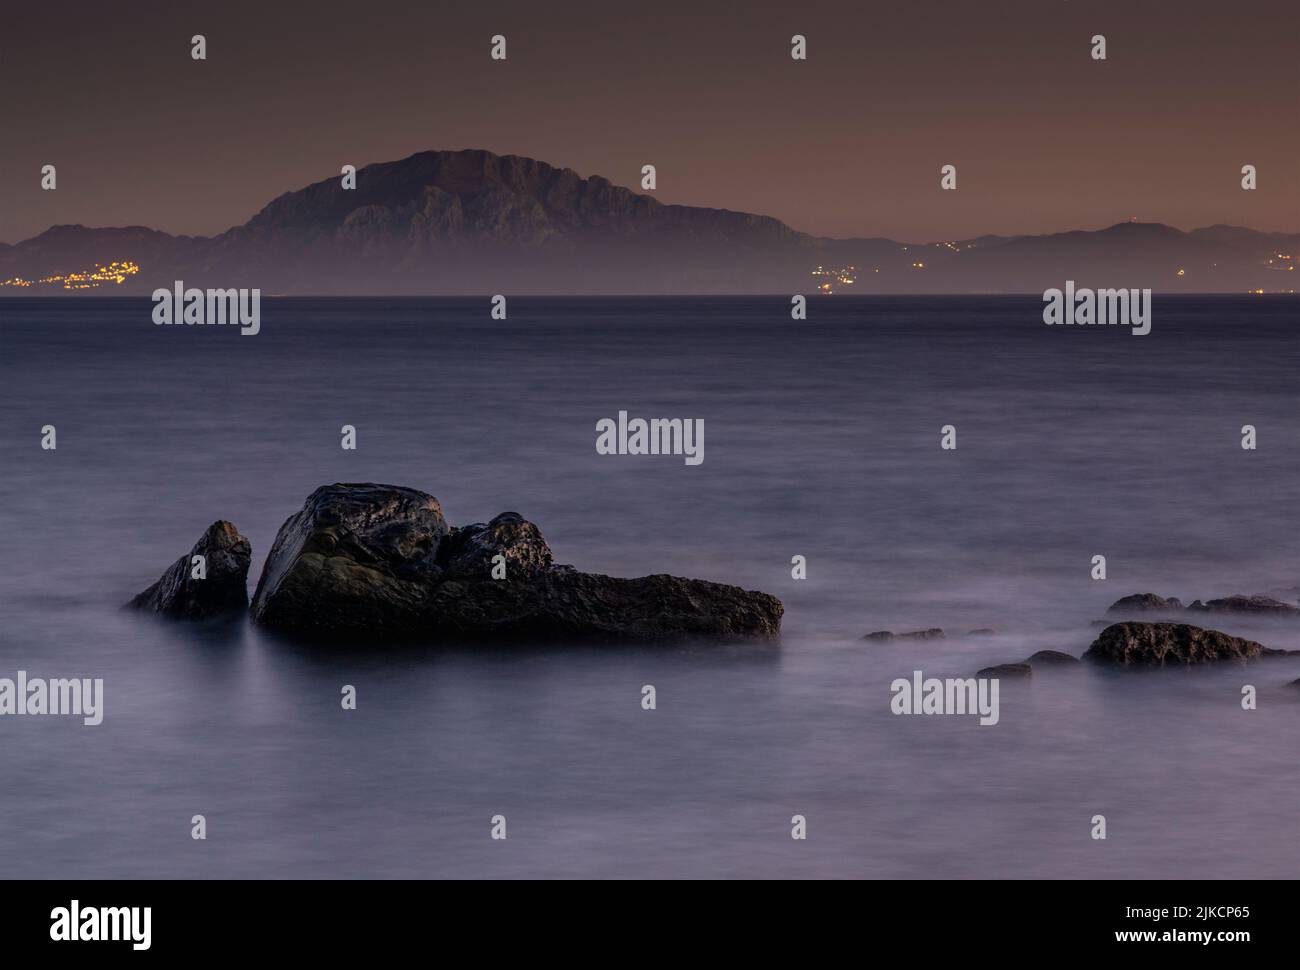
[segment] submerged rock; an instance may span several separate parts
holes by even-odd
[[[1086,658],[1122,666],[1157,666],[1202,664],[1228,660],[1247,661],[1275,652],[1256,642],[1187,624],[1165,623],[1125,622],[1108,626],[1089,647]]]
[[[1300,616],[1300,609],[1267,596],[1258,596],[1235,595],[1211,600],[1203,603],[1198,599],[1188,607],[1189,611],[1216,613],[1259,614],[1286,616]]]
[[[1018,663],[1005,663],[981,669],[977,673],[977,677],[1027,677],[1032,675],[1032,670],[1030,664],[1023,662]]]
[[[1066,666],[1077,665],[1082,662],[1073,655],[1056,650],[1044,649],[1036,652],[1023,662],[1032,665],[1057,666]]]
[[[248,605],[247,576],[251,560],[251,545],[230,521],[220,520],[210,526],[188,554],[181,557],[169,567],[159,580],[128,602],[124,607],[187,619],[201,619],[241,612]],[[195,578],[195,556],[203,556],[203,578]]]
[[[895,633],[891,631],[876,631],[864,635],[861,639],[879,642],[886,642],[898,639],[925,640],[946,638],[943,630],[939,628],[900,633]]]
[[[1031,676],[1034,666],[1057,667],[1080,664],[1080,659],[1059,651],[1045,649],[1036,652],[1028,658],[1019,662],[1000,664],[981,669],[976,675],[981,677],[1018,676]]]
[[[1111,614],[1127,614],[1149,612],[1180,612],[1185,608],[1179,599],[1174,597],[1166,598],[1153,593],[1139,593],[1123,597],[1111,605],[1107,612]]]
[[[988,636],[995,635],[996,631],[989,628],[978,628],[966,631],[968,636]]]
[[[445,639],[502,638],[580,638],[647,639],[689,635],[730,638],[778,636],[783,608],[775,596],[720,584],[660,574],[627,580],[583,572],[556,563],[537,526],[515,513],[503,513],[488,523],[455,528],[448,525],[436,498],[413,489],[368,483],[331,485],[317,489],[279,531],[269,554],[251,606],[254,620],[268,627],[296,634]]]

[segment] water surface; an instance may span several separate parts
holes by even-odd
[[[11,877],[455,876],[1292,877],[1300,866],[1298,766],[1300,658],[1251,667],[1127,676],[1091,669],[1040,672],[1028,683],[1002,683],[1000,721],[891,715],[889,683],[914,671],[957,677],[1049,647],[1081,655],[1110,601],[1137,590],[1195,599],[1300,584],[1296,497],[1300,458],[1300,346],[1294,298],[1157,298],[1152,333],[1042,326],[1037,298],[845,299],[812,301],[808,322],[792,322],[785,300],[511,300],[508,321],[491,321],[485,300],[266,300],[258,337],[227,328],[153,327],[147,300],[0,300],[0,515],[6,540],[0,578],[0,676],[104,677],[108,716],[98,729],[58,718],[0,718],[0,832]],[[277,528],[318,484],[372,479],[431,491],[457,525],[514,509],[539,524],[560,561],[621,576],[670,571],[770,591],[787,605],[781,644],[389,650],[368,641],[328,653],[272,637],[244,622],[182,626],[118,611],[218,518],[231,518],[254,545],[253,585]],[[595,423],[618,414],[705,419],[705,459],[597,456]],[[1300,649],[1300,624],[1216,623],[1274,646]],[[936,626],[949,630],[943,641],[872,646],[862,633]],[[1259,710],[1240,709],[1242,684],[1259,687]],[[340,710],[341,685],[358,687],[359,710]],[[808,841],[790,840],[791,815],[808,817]],[[57,452],[39,449],[42,425],[58,427]],[[339,448],[341,425],[357,426],[358,451]],[[1108,817],[1108,841],[1088,837],[1094,813]],[[192,815],[207,816],[208,841],[189,839]],[[495,814],[508,817],[508,841],[488,838]],[[1240,449],[1242,425],[1258,427],[1258,450]],[[957,426],[957,451],[938,448],[944,424]],[[640,709],[642,685],[657,686],[658,710]],[[791,580],[791,556],[807,556],[808,580]],[[1089,578],[1096,554],[1107,556],[1108,580]]]

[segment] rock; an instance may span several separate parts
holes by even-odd
[[[251,608],[255,622],[293,634],[399,639],[564,638],[650,639],[692,635],[720,638],[777,637],[783,608],[779,600],[769,595],[711,582],[658,575],[629,580],[582,572],[556,563],[537,526],[513,512],[501,514],[488,523],[450,528],[435,497],[413,489],[368,483],[331,485],[316,490],[282,526],[269,553]],[[493,557],[504,555],[505,579],[493,579]]]
[[[890,631],[877,631],[866,634],[861,639],[881,642],[886,642],[898,639],[925,640],[946,638],[943,630],[939,628],[930,629],[901,633],[894,633]]]
[[[1122,614],[1160,612],[1180,612],[1185,608],[1180,600],[1174,597],[1166,598],[1153,593],[1140,593],[1123,597],[1111,605],[1107,612],[1111,614]]]
[[[1284,603],[1295,604],[1300,602],[1300,586],[1279,587],[1266,591],[1263,595],[1269,598],[1275,599]]]
[[[990,677],[994,678],[1009,677],[1027,677],[1032,675],[1032,669],[1028,663],[1005,663],[981,669],[977,673],[977,677],[985,678]]]
[[[1058,666],[1068,666],[1081,664],[1080,659],[1071,655],[1057,650],[1044,649],[1036,652],[1023,662],[1031,665]]]
[[[1263,656],[1266,649],[1261,644],[1219,632],[1185,624],[1165,623],[1126,622],[1111,625],[1102,632],[1085,653],[1085,658],[1123,666],[1156,666],[1201,664],[1227,660],[1251,660]]]
[[[124,607],[187,619],[200,619],[242,612],[248,604],[247,575],[251,560],[251,545],[230,521],[220,520],[210,526],[188,554],[180,558],[168,568],[158,581],[128,602]],[[195,556],[204,556],[205,579],[193,578]]]
[[[1001,664],[982,669],[976,676],[1030,676],[1034,665],[1056,667],[1081,664],[1079,659],[1063,652],[1052,650],[1040,650],[1021,662]]]
[[[1300,616],[1300,609],[1267,596],[1248,596],[1239,594],[1223,598],[1211,600],[1203,603],[1199,600],[1194,601],[1188,608],[1189,611],[1217,613],[1260,614],[1287,616]]]
[[[448,540],[447,569],[451,572],[470,574],[491,572],[493,558],[499,553],[505,556],[508,576],[519,570],[529,574],[550,567],[553,563],[552,553],[537,527],[514,511],[497,515],[489,524],[475,524],[453,530]]]
[[[967,631],[967,636],[988,636],[995,635],[996,631],[988,628],[978,628]]]

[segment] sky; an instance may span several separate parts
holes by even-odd
[[[13,5],[0,38],[0,84],[7,93],[0,146],[0,242],[18,242],[55,224],[144,225],[174,233],[209,235],[244,222],[274,197],[356,165],[398,159],[421,150],[473,148],[528,156],[638,189],[642,165],[656,165],[659,200],[763,213],[811,234],[927,241],[1101,227],[1134,217],[1189,229],[1220,222],[1294,233],[1300,226],[1300,2],[1010,0],[923,2],[635,2],[351,3],[133,2],[117,9],[78,3]],[[957,192],[940,191],[940,167],[957,166]],[[41,191],[40,169],[57,165],[58,190]],[[808,60],[790,58],[790,38],[806,35]],[[1257,166],[1258,190],[1241,191],[1244,164]],[[489,58],[492,35],[507,37],[507,60]],[[207,37],[207,61],[189,57],[194,33]],[[1106,36],[1107,60],[1090,57],[1092,35]]]

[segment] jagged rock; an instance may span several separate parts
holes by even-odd
[[[556,563],[537,526],[515,513],[503,513],[488,523],[451,528],[436,498],[413,489],[368,483],[331,485],[316,490],[282,526],[271,549],[253,601],[252,617],[266,627],[297,634],[433,639],[516,638],[648,639],[690,635],[724,638],[777,636],[784,607],[775,597],[726,585],[662,575],[625,579],[585,573]],[[505,556],[505,579],[493,579],[494,556]]]
[[[992,677],[996,678],[1007,677],[1027,677],[1032,675],[1031,665],[1022,661],[1021,663],[1008,663],[996,665],[981,669],[977,673],[977,677]]]
[[[447,567],[449,571],[463,574],[488,573],[493,565],[492,560],[498,553],[505,556],[508,575],[520,570],[529,573],[548,568],[553,564],[552,553],[537,527],[514,511],[497,515],[488,525],[479,523],[452,530],[448,540]]]
[[[879,642],[886,642],[898,639],[927,640],[934,639],[945,639],[945,632],[939,628],[930,629],[901,633],[895,633],[891,631],[876,631],[864,635],[861,639]]]
[[[1189,611],[1217,613],[1261,614],[1285,616],[1300,616],[1300,609],[1267,596],[1248,596],[1239,594],[1223,598],[1210,600],[1203,603],[1198,599],[1188,607]]]
[[[188,554],[179,558],[152,586],[135,596],[124,607],[187,619],[199,619],[241,612],[248,605],[247,576],[251,560],[251,545],[230,521],[220,520],[210,526]],[[204,556],[205,579],[193,578],[195,556]]]
[[[1185,624],[1165,623],[1126,622],[1114,624],[1106,628],[1091,645],[1085,654],[1086,658],[1123,666],[1157,666],[1202,664],[1228,660],[1253,660],[1270,653],[1261,644],[1219,632]]]
[[[1149,612],[1160,612],[1165,613],[1180,612],[1185,608],[1180,600],[1174,597],[1166,598],[1153,593],[1140,593],[1123,597],[1111,605],[1107,612],[1111,614],[1127,614]]]
[[[1046,649],[1035,652],[1023,662],[1031,665],[1058,666],[1066,666],[1077,665],[1081,663],[1080,659],[1070,654],[1055,650]]]

